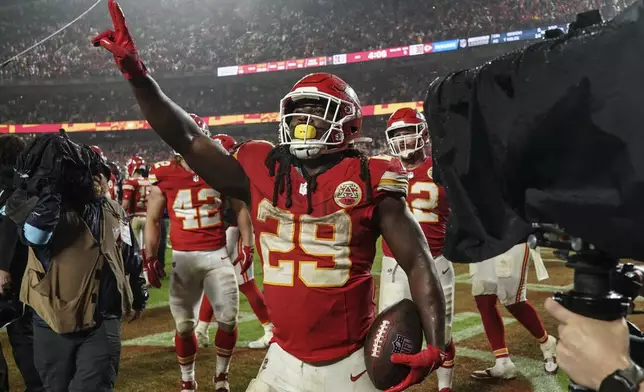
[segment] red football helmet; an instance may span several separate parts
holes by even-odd
[[[409,158],[417,151],[429,144],[428,126],[425,118],[423,114],[415,109],[409,108],[401,108],[394,112],[387,122],[386,137],[390,150],[391,155],[405,159]],[[411,132],[400,132],[401,129],[407,129]]]
[[[207,136],[210,137],[211,133],[207,124],[205,120],[195,114],[190,113],[189,115],[195,122],[199,127],[202,132]]]
[[[134,174],[136,170],[143,170],[146,168],[145,161],[142,157],[138,156],[132,156],[128,162],[127,167],[127,173],[128,177],[132,177]]]
[[[89,147],[100,156],[103,160],[107,161],[106,157],[100,147],[96,145],[90,145]]]
[[[226,134],[218,134],[213,136],[212,135],[212,139],[221,143],[221,144],[224,148],[226,150],[230,153],[233,149],[236,144],[236,140],[232,137]]]
[[[340,151],[349,148],[350,142],[359,136],[362,124],[361,104],[354,90],[345,82],[337,76],[327,73],[314,73],[306,76],[296,83],[288,94],[280,102],[280,144],[290,145],[290,153],[301,159],[314,158],[324,153]],[[294,113],[298,100],[315,100],[324,106],[324,112],[312,114]],[[319,135],[317,130],[309,125],[313,118],[329,123],[329,129]],[[306,119],[306,123],[299,124],[293,129],[289,128],[291,121],[294,117]],[[304,125],[303,130],[297,130],[298,125]]]

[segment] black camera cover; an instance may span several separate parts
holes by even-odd
[[[612,256],[644,260],[644,50],[644,23],[640,3],[634,21],[612,22],[570,32],[558,38],[542,41],[489,62],[477,68],[456,72],[432,82],[425,104],[429,119],[436,179],[446,187],[452,209],[444,253],[451,260],[459,262],[481,261],[502,253],[526,238],[532,230],[531,222],[557,223],[570,235],[583,238]]]

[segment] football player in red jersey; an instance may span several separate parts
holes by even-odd
[[[447,221],[450,211],[445,189],[434,182],[432,172],[432,159],[426,153],[429,143],[428,125],[423,114],[412,108],[400,108],[389,118],[385,134],[391,155],[400,158],[408,173],[409,187],[407,202],[414,217],[420,225],[429,245],[444,293],[446,309],[445,320],[446,320],[445,337],[447,344],[445,361],[437,371],[439,392],[451,392],[455,351],[451,333],[454,310],[454,270],[451,262],[441,254],[445,238]],[[380,281],[379,310],[380,312],[404,298],[411,298],[408,279],[403,269],[399,267],[386,241],[382,241],[383,257]]]
[[[226,229],[226,241],[228,253],[235,267],[235,271],[239,289],[246,297],[253,311],[264,328],[264,335],[258,339],[248,343],[248,347],[254,349],[262,349],[268,347],[273,336],[273,325],[270,321],[263,294],[259,289],[255,281],[253,264],[254,254],[254,244],[252,225],[250,221],[246,222],[246,217],[250,218],[245,203],[235,203],[224,211],[224,222],[229,225]],[[214,315],[212,306],[204,295],[199,313],[199,321],[196,328],[197,339],[201,347],[207,347],[210,342],[208,334],[208,328]],[[237,143],[231,136],[224,134],[213,135],[212,139],[221,143],[222,147],[231,153]]]
[[[150,183],[148,179],[144,177],[146,169],[146,165],[144,159],[139,156],[133,156],[129,161],[127,165],[127,179],[123,181],[123,195],[122,206],[125,210],[132,218],[132,227],[142,249],[144,249],[143,233],[147,211],[147,199],[150,192]]]
[[[113,52],[118,67],[129,81],[144,115],[152,127],[209,185],[226,195],[247,202],[251,209],[256,240],[263,263],[265,299],[274,325],[274,338],[258,374],[246,391],[377,391],[365,373],[363,343],[375,317],[373,277],[371,271],[377,238],[382,234],[399,264],[409,276],[411,296],[418,307],[428,346],[417,354],[393,354],[390,361],[410,367],[410,373],[399,385],[389,388],[388,392],[398,392],[422,380],[442,364],[445,345],[445,300],[425,236],[405,203],[408,181],[400,160],[390,157],[370,160],[349,145],[360,133],[363,118],[360,103],[353,89],[338,77],[325,73],[308,75],[298,82],[281,101],[280,146],[254,141],[241,144],[233,156],[201,132],[188,115],[162,92],[140,59],[118,3],[107,0],[115,29],[100,34],[92,42]]]
[[[557,341],[555,337],[548,334],[537,312],[528,300],[526,287],[527,281],[528,269],[531,262],[535,265],[537,272],[537,278],[541,280],[548,277],[538,250],[531,250],[525,242],[514,246],[505,253],[479,263],[470,264],[470,274],[472,282],[472,294],[475,299],[490,346],[495,357],[495,365],[484,370],[478,370],[472,373],[472,377],[476,379],[512,379],[517,376],[518,370],[510,358],[505,336],[504,324],[497,306],[497,301],[501,303],[533,336],[538,343],[544,359],[544,369],[547,374],[555,374],[558,370],[558,365],[556,361],[556,349]]]
[[[117,200],[117,185],[118,181],[114,173],[111,173],[110,177],[107,183],[108,190],[105,196],[113,200]],[[100,147],[96,145],[91,145],[90,148],[94,151],[108,164],[107,158]]]
[[[158,263],[152,255],[156,255],[159,244],[160,226],[164,208],[167,208],[170,219],[170,235],[173,246],[172,269],[170,280],[170,309],[176,325],[175,349],[181,370],[181,392],[193,392],[198,388],[195,379],[195,363],[198,342],[195,333],[198,307],[204,292],[214,305],[218,327],[215,342],[217,352],[216,369],[213,381],[217,392],[229,392],[228,373],[231,356],[237,339],[238,293],[237,283],[232,262],[227,253],[225,228],[222,219],[222,196],[205,183],[203,179],[192,170],[180,156],[176,155],[175,160],[156,163],[151,170],[149,177],[153,187],[149,196],[145,236],[150,283],[157,288],[162,284],[154,272],[159,270]],[[249,216],[246,223],[250,225]]]

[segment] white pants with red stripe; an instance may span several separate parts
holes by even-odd
[[[524,243],[515,246],[505,253],[482,262],[470,265],[470,273],[472,281],[472,296],[487,295],[496,295],[501,303],[506,306],[512,305],[526,300],[526,285],[528,273],[528,269],[531,259],[531,254],[527,245]]]
[[[193,251],[189,252],[173,251],[172,266],[170,278],[170,308],[178,333],[189,333],[195,328],[204,291],[212,304],[216,319],[219,323],[234,326],[237,322],[239,303],[239,292],[234,270],[230,259],[225,248],[212,251]]]
[[[380,312],[405,298],[411,299],[410,289],[407,276],[403,269],[399,266],[394,258],[383,256],[380,280],[379,311]],[[446,342],[451,341],[452,331],[452,326],[454,314],[454,290],[455,282],[454,269],[451,262],[441,255],[434,259],[435,265],[444,294],[446,309],[445,319],[446,323],[445,338]]]
[[[236,259],[241,249],[242,245],[239,228],[235,226],[230,226],[226,231],[226,248],[231,259],[233,261]],[[234,266],[234,268],[238,284],[240,285],[248,282],[254,279],[254,271],[253,264],[243,275],[241,272],[241,264],[237,262]]]
[[[362,348],[345,358],[332,364],[323,366],[314,366],[300,360],[286,352],[277,343],[272,343],[266,355],[256,378],[251,381],[245,392],[378,392],[366,372],[364,357],[364,352]]]

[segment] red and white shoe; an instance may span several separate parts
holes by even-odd
[[[181,392],[193,392],[197,391],[197,382],[195,381],[181,381]]]
[[[452,389],[448,387],[446,387],[442,389],[438,392],[452,392]]]
[[[215,391],[218,392],[230,392],[230,388],[228,380],[228,373],[221,373],[213,377],[213,382],[215,386]]]

